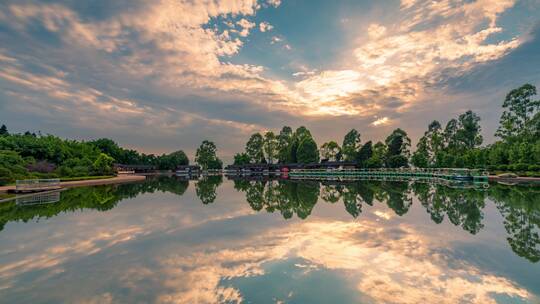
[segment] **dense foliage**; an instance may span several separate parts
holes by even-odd
[[[309,130],[303,126],[299,127],[294,133],[290,127],[285,126],[277,136],[272,131],[266,132],[264,136],[259,133],[252,134],[245,146],[245,153],[239,153],[234,156],[234,165],[241,165],[251,163],[274,163],[275,159],[279,163],[310,163],[319,161],[319,150],[316,143]]]
[[[342,147],[335,140],[324,143],[317,149],[314,139],[308,129],[303,126],[294,131],[288,126],[283,127],[277,137],[271,130],[264,135],[257,133],[252,135],[246,145],[245,153],[235,155],[233,164],[240,165],[251,163],[273,163],[276,158],[278,163],[311,163],[321,161],[339,161],[356,162],[356,167],[367,168],[396,168],[412,166],[426,168],[449,168],[453,167],[484,168],[493,171],[517,171],[521,173],[538,175],[540,170],[540,101],[532,99],[538,93],[533,85],[526,84],[509,92],[502,105],[504,109],[496,135],[500,140],[488,146],[482,146],[483,140],[481,133],[480,117],[470,110],[448,121],[444,128],[439,121],[432,121],[416,146],[416,150],[411,154],[411,141],[406,132],[398,127],[382,142],[368,141],[362,145],[360,132],[355,129],[350,130],[344,137]]]
[[[209,170],[222,169],[223,165],[222,161],[216,156],[217,149],[216,145],[212,142],[207,140],[204,140],[196,151],[196,155],[195,160],[204,170]]]
[[[536,88],[529,83],[508,93],[503,103],[504,111],[500,120],[500,125],[495,135],[501,139],[490,146],[480,147],[482,141],[480,119],[474,112],[468,111],[462,114],[456,119],[450,119],[443,131],[441,125],[438,121],[433,121],[429,126],[423,137],[419,141],[416,150],[411,159],[413,165],[420,167],[453,167],[486,168],[501,171],[540,171],[540,101],[535,101],[531,99],[536,93]]]
[[[27,132],[23,134],[10,134],[6,126],[2,125],[0,129],[0,185],[14,182],[16,179],[35,178],[74,177],[108,175],[113,174],[113,164],[118,163],[132,165],[150,165],[163,170],[171,170],[180,165],[189,165],[189,161],[184,151],[177,151],[170,154],[164,154],[160,156],[141,154],[133,150],[129,150],[119,147],[117,143],[109,139],[101,139],[85,142],[62,139],[52,135],[44,135]]]

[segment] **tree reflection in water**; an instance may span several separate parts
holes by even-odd
[[[204,176],[199,179],[195,184],[195,188],[196,194],[203,204],[209,204],[214,202],[217,197],[217,188],[221,185],[223,181],[223,177],[220,175],[213,175],[211,176]]]
[[[252,180],[241,178],[233,179],[235,190],[244,193],[248,204],[256,211],[279,212],[285,220],[296,216],[301,219],[306,219],[311,213],[318,200],[333,204],[342,202],[346,211],[354,218],[358,218],[362,212],[364,203],[371,206],[378,202],[387,205],[396,215],[403,216],[408,212],[415,196],[425,209],[433,222],[438,224],[444,221],[445,216],[453,224],[472,234],[476,234],[483,229],[484,209],[486,205],[486,199],[492,200],[503,218],[509,245],[516,254],[533,262],[538,262],[540,258],[540,187],[493,185],[488,189],[458,189],[436,184],[396,181],[306,181],[260,178]],[[140,183],[77,188],[62,192],[60,201],[52,204],[25,206],[16,205],[15,201],[0,204],[0,232],[8,222],[36,220],[53,217],[63,212],[71,212],[87,209],[106,211],[114,208],[122,199],[133,198],[141,194],[159,191],[183,195],[189,187],[189,180],[180,177],[157,176]],[[206,176],[194,181],[195,193],[202,203],[206,205],[216,201],[218,188],[223,182],[223,176]]]
[[[516,254],[533,262],[538,262],[540,259],[540,239],[539,235],[540,231],[540,187],[524,187],[500,185],[489,190],[489,198],[494,201],[497,207],[504,219],[504,225],[508,235],[507,239],[512,249]]]
[[[62,192],[60,201],[53,204],[36,205],[26,206],[17,205],[15,201],[0,203],[0,231],[2,231],[8,222],[17,221],[27,222],[31,220],[36,220],[50,218],[65,212],[73,212],[87,209],[91,209],[101,211],[106,211],[112,209],[122,200],[135,197],[141,194],[148,193],[153,193],[157,191],[169,192],[179,195],[183,195],[189,186],[189,181],[174,177],[164,176],[157,176],[148,179],[142,183],[122,184],[75,188]]]
[[[412,205],[414,195],[430,215],[433,222],[440,224],[446,216],[451,223],[474,235],[484,228],[483,220],[486,197],[494,201],[504,220],[504,225],[508,234],[507,240],[515,253],[534,263],[540,260],[540,187],[493,185],[488,189],[478,188],[453,188],[446,185],[414,182],[392,181],[362,181],[358,182],[320,181],[259,180],[253,181],[239,179],[234,181],[236,190],[246,192],[246,200],[254,210],[259,211],[264,209],[269,212],[279,211],[286,220],[296,215],[303,220],[308,217],[319,198],[325,202],[333,204],[342,201],[347,212],[356,219],[362,212],[363,203],[372,206],[377,201],[385,204],[399,216],[404,216]]]

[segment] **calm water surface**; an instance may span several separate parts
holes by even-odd
[[[227,180],[221,177],[210,177],[197,181],[188,181],[173,177],[159,177],[138,184],[77,188],[37,199],[0,204],[0,303],[469,303],[540,303],[540,187],[491,185],[488,189],[479,188],[464,189],[421,183],[366,181],[355,183]]]

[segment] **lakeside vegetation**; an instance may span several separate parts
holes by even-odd
[[[469,110],[455,118],[450,119],[443,128],[441,122],[434,120],[429,124],[427,130],[419,140],[415,150],[411,154],[411,140],[406,132],[400,128],[395,129],[385,140],[374,143],[370,141],[361,144],[361,133],[354,128],[345,135],[341,146],[335,141],[324,142],[319,148],[309,130],[304,125],[294,131],[288,126],[283,127],[277,136],[271,130],[264,134],[256,133],[251,136],[245,146],[245,151],[234,156],[234,165],[240,165],[258,163],[309,163],[331,161],[355,162],[360,168],[395,168],[412,166],[426,168],[483,168],[493,172],[502,171],[513,171],[525,175],[540,176],[540,100],[533,100],[537,92],[533,85],[526,84],[507,93],[502,106],[504,111],[500,119],[500,124],[495,134],[499,141],[482,147],[483,139],[481,133],[480,116]]]
[[[183,150],[159,156],[143,154],[136,151],[122,148],[112,140],[104,138],[92,141],[79,141],[62,139],[52,135],[45,135],[26,132],[22,134],[10,134],[6,126],[2,125],[0,129],[0,185],[12,183],[17,179],[38,178],[60,178],[64,180],[76,180],[100,178],[114,175],[113,164],[118,163],[133,165],[150,165],[162,170],[175,169],[178,165],[189,165],[189,160]]]
[[[270,130],[264,134],[254,133],[245,144],[245,151],[234,156],[234,165],[260,163],[311,163],[331,161],[354,162],[359,168],[395,168],[411,166],[429,168],[481,168],[496,172],[516,172],[521,175],[540,176],[540,101],[532,99],[537,95],[536,87],[526,84],[509,92],[502,105],[504,110],[496,134],[498,141],[490,145],[482,146],[483,140],[481,133],[480,117],[470,110],[448,121],[444,128],[439,121],[432,121],[416,146],[415,152],[411,152],[411,140],[404,129],[397,128],[383,141],[362,143],[360,131],[353,129],[345,135],[341,145],[333,140],[318,146],[310,131],[302,126],[293,131],[292,127],[284,126],[277,135]],[[114,174],[113,163],[151,166],[157,170],[174,170],[179,166],[190,164],[187,155],[181,150],[162,155],[146,154],[121,147],[111,139],[104,138],[91,141],[81,141],[62,139],[56,136],[31,133],[11,134],[3,124],[0,128],[0,185],[11,183],[18,179],[33,178],[84,178],[88,176],[109,176]],[[221,169],[224,163],[217,155],[217,147],[212,141],[204,140],[196,151],[195,162],[205,170]]]

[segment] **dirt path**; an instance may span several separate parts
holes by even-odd
[[[104,179],[87,180],[75,181],[71,181],[61,182],[60,184],[62,188],[66,188],[86,186],[100,185],[109,184],[126,183],[140,181],[145,180],[146,176],[136,175],[122,175],[116,177]],[[15,186],[0,186],[0,192],[7,192],[8,190],[15,189]]]

